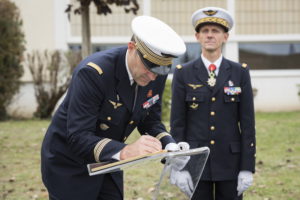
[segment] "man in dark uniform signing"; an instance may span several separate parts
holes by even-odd
[[[164,148],[168,150],[178,150],[180,145],[176,144],[161,122],[161,100],[166,78],[171,66],[172,59],[185,52],[186,48],[184,42],[168,25],[153,17],[141,16],[135,18],[132,22],[133,37],[127,46],[96,53],[86,58],[78,65],[73,74],[72,79],[67,95],[55,114],[45,136],[42,146],[41,157],[42,179],[49,192],[49,198],[55,200],[81,200],[85,199],[92,200],[115,200],[123,199],[123,176],[121,171],[108,174],[89,177],[87,167],[88,163],[127,159],[136,156],[159,151]],[[127,145],[123,143],[136,127],[142,135],[136,142]]]
[[[192,199],[211,200],[227,200],[242,199],[242,194],[252,183],[253,179],[252,174],[255,170],[255,122],[252,90],[249,72],[249,69],[246,64],[241,64],[228,60],[222,56],[222,47],[226,42],[229,36],[228,31],[233,27],[233,20],[230,14],[224,9],[213,7],[208,7],[196,11],[192,16],[192,23],[196,32],[195,34],[196,38],[201,45],[202,55],[197,59],[182,65],[178,65],[174,75],[172,86],[171,133],[176,141],[184,141],[188,142],[191,148],[206,146],[210,147],[210,154],[203,173]],[[184,178],[184,174],[177,173],[175,178],[180,179],[182,184]]]

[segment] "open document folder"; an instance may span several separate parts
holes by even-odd
[[[162,166],[162,170],[157,176],[157,180],[155,185],[153,185],[154,190],[151,192],[152,200],[163,199],[167,197],[171,200],[172,199],[181,199],[179,200],[191,199],[199,181],[209,154],[209,147],[201,147],[192,149],[173,152],[162,151],[155,153],[115,162],[97,163],[89,164],[87,165],[90,176],[102,174],[110,173],[125,169],[129,167],[135,166],[139,164],[144,164],[148,162],[159,163],[163,162]],[[176,159],[181,159],[185,160],[188,156],[187,162],[182,166],[178,169],[174,168],[173,164]]]

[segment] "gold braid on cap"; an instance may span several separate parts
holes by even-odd
[[[201,24],[204,23],[210,22],[212,23],[216,23],[221,25],[227,28],[228,30],[229,28],[229,23],[225,20],[221,18],[213,17],[205,17],[207,18],[203,18],[197,21],[195,27],[196,27]]]
[[[145,44],[145,43],[138,39],[138,37],[134,36],[136,42],[137,48],[142,54],[144,59],[146,59],[151,62],[158,65],[164,66],[172,64],[172,57],[163,57],[156,54],[148,48]]]

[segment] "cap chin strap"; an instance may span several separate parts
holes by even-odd
[[[140,56],[141,60],[147,69],[152,72],[159,75],[165,75],[169,73],[171,69],[171,65],[165,66],[161,66],[151,62],[148,60],[144,58],[143,58],[142,54],[138,49],[137,52],[139,56]]]
[[[147,47],[144,42],[140,41],[138,37],[134,36],[134,38],[136,42],[136,46],[138,50],[139,50],[142,55],[144,59],[146,59],[151,62],[158,65],[167,66],[172,64],[172,60],[173,56],[172,57],[168,57],[160,56],[156,54]],[[167,55],[166,53],[165,55]]]

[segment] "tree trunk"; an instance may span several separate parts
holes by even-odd
[[[81,10],[82,8],[81,12],[82,30],[81,29],[82,36],[82,58],[84,58],[91,54],[91,39],[90,26],[89,9],[89,5],[83,4],[81,4]]]

